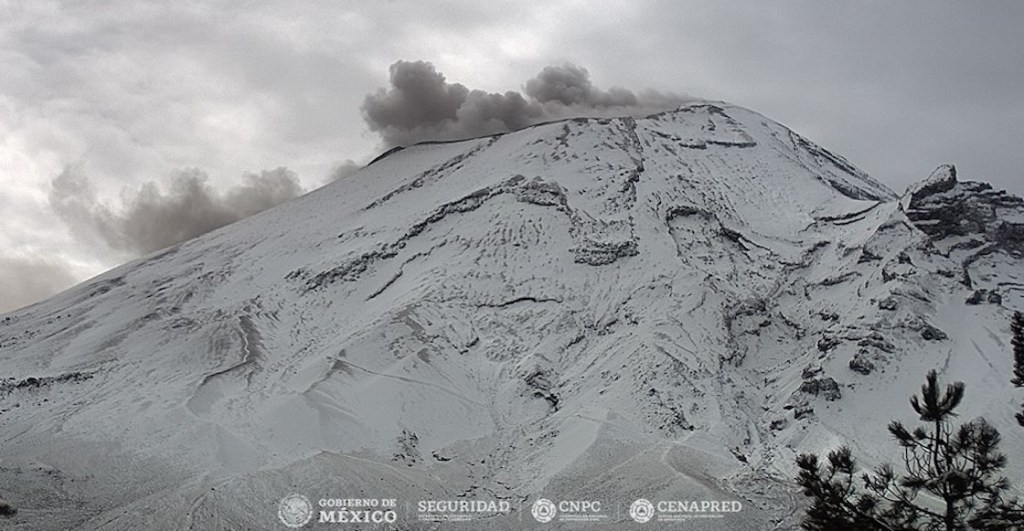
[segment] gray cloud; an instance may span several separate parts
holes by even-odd
[[[76,283],[76,276],[62,263],[39,258],[30,258],[7,256],[0,256],[0,292],[3,296],[0,300],[0,314],[32,303],[65,289]]]
[[[170,177],[166,193],[157,183],[148,182],[135,192],[124,192],[123,207],[118,211],[99,201],[92,183],[77,167],[67,167],[52,183],[49,201],[54,210],[80,240],[99,241],[114,249],[134,253],[148,253],[197,236],[269,208],[299,195],[303,191],[295,174],[282,167],[257,174],[244,174],[242,183],[222,194],[210,186],[208,176],[197,169],[183,171]]]
[[[430,124],[456,119],[458,109],[463,105],[469,92],[467,88],[459,84],[449,85],[442,74],[437,72],[431,63],[420,61],[410,62],[400,61],[391,65],[390,70],[391,91],[382,89],[367,98],[363,108],[368,122],[372,128],[379,125],[410,129],[425,124]]]
[[[548,120],[577,116],[632,115],[646,114],[676,107],[689,98],[647,90],[637,93],[627,89],[615,87],[605,91],[593,86],[587,69],[571,64],[547,67],[525,84],[525,95],[515,91],[496,93],[470,89],[458,83],[448,83],[444,75],[437,71],[431,63],[423,61],[398,61],[390,66],[390,88],[380,89],[366,97],[362,106],[364,119],[372,131],[377,132],[388,146],[402,145],[427,140],[448,140],[474,137],[510,131]]]
[[[631,90],[614,87],[605,93],[593,86],[589,78],[589,73],[585,68],[570,64],[560,66],[547,66],[537,76],[526,83],[526,94],[543,104],[556,101],[568,106],[577,105],[596,107],[630,107],[639,105],[638,97]]]
[[[333,182],[333,181],[347,177],[355,173],[364,167],[364,164],[358,163],[351,159],[346,159],[345,161],[335,166],[328,176],[326,183]]]

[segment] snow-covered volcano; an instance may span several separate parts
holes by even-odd
[[[1,524],[27,529],[279,529],[278,500],[294,491],[311,498],[395,498],[401,503],[396,529],[442,528],[417,520],[417,500],[509,500],[513,513],[459,525],[466,529],[547,529],[576,524],[536,521],[528,511],[536,499],[603,501],[607,516],[587,529],[623,529],[636,525],[626,511],[633,500],[739,500],[744,510],[717,520],[691,521],[686,529],[769,529],[794,527],[800,496],[792,482],[795,453],[848,444],[869,463],[898,457],[884,427],[892,417],[912,422],[907,400],[931,367],[967,383],[966,417],[983,414],[1002,431],[1017,485],[1024,484],[1024,433],[1012,420],[1022,396],[1010,386],[1009,312],[1024,307],[1024,204],[978,183],[960,183],[949,166],[900,197],[841,158],[753,111],[725,104],[701,103],[644,118],[572,119],[471,141],[424,144],[390,152],[355,175],[264,213],[110,271],[59,296],[0,318],[0,494],[20,510]],[[313,521],[311,528],[347,528]]]

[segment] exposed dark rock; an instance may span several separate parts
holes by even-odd
[[[898,308],[898,304],[897,300],[893,297],[888,297],[878,302],[879,309],[889,311],[894,311]]]
[[[858,262],[860,264],[871,262],[879,261],[883,258],[879,256],[865,249],[866,250],[862,250],[861,256],[859,257]]]
[[[14,390],[41,388],[56,384],[69,383],[77,383],[93,378],[93,373],[72,372],[56,376],[38,377],[28,377],[18,381],[11,379],[0,380],[0,392],[10,392]]]
[[[537,369],[524,378],[525,383],[529,386],[536,389],[546,391],[551,389],[552,385],[548,372],[540,369]]]
[[[1003,248],[1006,249],[1019,256],[1024,254],[1024,224],[1020,223],[1013,223],[1004,221],[997,226],[994,237],[996,242]]]
[[[839,275],[826,278],[821,281],[820,285],[825,287],[837,285],[847,281],[853,278],[860,276],[860,273],[854,271],[850,271]]]
[[[11,517],[17,514],[17,510],[11,504],[0,498],[0,517]]]
[[[673,409],[670,416],[669,422],[661,426],[661,428],[666,430],[670,433],[677,434],[683,431],[693,431],[697,428],[688,421],[684,413],[681,411]]]
[[[583,263],[597,266],[610,264],[621,258],[636,256],[638,253],[638,246],[636,240],[625,240],[627,241],[604,243],[592,242],[589,246],[577,248],[573,250],[575,255],[574,260],[577,263]]]
[[[804,368],[801,375],[802,379],[806,380],[810,379],[819,374],[823,372],[821,367],[813,366],[809,366]]]
[[[1024,258],[1024,224],[1017,221],[1024,218],[1024,199],[994,189],[987,183],[957,182],[955,169],[945,166],[939,168],[927,181],[910,188],[901,201],[907,216],[915,226],[930,237],[930,242],[923,248],[933,252],[937,250],[948,257],[957,259],[961,264],[960,281],[965,286],[972,289],[974,282],[971,267],[977,261],[995,253],[1003,253],[1016,258]],[[968,304],[978,304],[986,299],[971,297]],[[940,274],[954,275],[952,272],[936,271]],[[942,246],[936,244],[948,239]]]
[[[965,302],[969,305],[977,305],[985,303],[992,304],[1002,304],[1002,296],[997,292],[993,290],[979,289],[972,293],[972,294]]]
[[[817,347],[819,351],[823,352],[827,352],[838,346],[842,341],[838,338],[829,336],[825,336],[820,339],[817,343]]]
[[[420,455],[418,449],[418,436],[413,432],[404,428],[397,441],[398,445],[398,449],[391,459],[395,461],[405,462],[409,466],[413,466],[416,462],[420,460]]]
[[[926,180],[913,186],[906,192],[910,203],[913,204],[914,202],[930,195],[946,192],[954,188],[958,182],[956,168],[952,165],[944,165],[937,167]]]
[[[941,330],[929,324],[925,324],[921,330],[921,336],[925,339],[931,341],[939,341],[944,340],[948,338],[947,334]]]
[[[524,378],[524,382],[533,389],[532,396],[536,398],[542,398],[548,402],[552,408],[557,409],[560,400],[558,396],[551,391],[553,384],[550,372],[540,369],[536,369]]]
[[[558,206],[567,207],[567,199],[562,188],[556,183],[549,183],[537,178],[536,178],[518,187],[515,191],[516,198],[520,201],[543,206]]]
[[[834,401],[841,398],[841,391],[837,382],[830,377],[824,377],[804,381],[798,390],[803,393],[824,398],[827,401]]]
[[[955,167],[943,166],[936,170],[928,180],[910,189],[903,199],[907,215],[914,225],[934,239],[939,239],[955,236],[977,236],[981,239],[970,244],[977,248],[987,243],[995,243],[999,248],[1016,253],[1024,253],[1024,224],[1005,222],[1000,214],[1000,210],[1013,210],[1024,213],[1024,200],[1001,191],[994,190],[990,184],[974,182],[957,182]]]
[[[865,354],[864,352],[857,352],[849,363],[849,368],[854,371],[863,375],[867,375],[874,371],[875,365]]]
[[[823,310],[818,313],[820,318],[824,321],[838,321],[839,317],[837,313],[829,311]]]
[[[862,339],[857,344],[862,347],[872,347],[888,353],[891,353],[895,351],[895,346],[880,333],[876,331]]]
[[[813,415],[814,411],[813,407],[806,405],[802,406],[794,408],[794,419],[797,420],[803,419],[809,417]]]

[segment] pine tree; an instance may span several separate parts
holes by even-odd
[[[860,477],[863,488],[858,487],[856,464],[849,448],[844,447],[829,453],[827,466],[822,467],[816,454],[803,454],[797,460],[799,474],[797,481],[811,502],[801,526],[808,531],[843,530],[881,530],[896,531],[985,529],[990,530],[1024,529],[1024,509],[1014,500],[1008,499],[1009,481],[999,474],[1007,459],[997,450],[1001,435],[982,418],[953,428],[952,420],[964,396],[964,386],[960,381],[941,389],[935,371],[930,371],[919,395],[913,396],[910,402],[923,425],[911,431],[895,420],[887,428],[903,450],[903,474],[898,474],[890,464]]]
[[[1024,315],[1020,312],[1015,312],[1011,322],[1011,326],[1013,351],[1014,362],[1012,383],[1018,387],[1024,387]]]
[[[1011,326],[1014,364],[1013,371],[1013,377],[1010,382],[1019,387],[1024,387],[1024,314],[1018,311],[1014,313],[1011,323]],[[1024,427],[1024,405],[1022,405],[1022,411],[1015,416],[1020,426]]]
[[[877,506],[877,499],[868,495],[858,494],[854,481],[856,467],[849,447],[842,447],[829,453],[827,459],[828,463],[823,470],[819,465],[818,456],[811,454],[803,454],[798,457],[797,464],[800,470],[797,482],[804,490],[804,494],[813,500],[802,523],[802,527],[809,531],[830,531],[834,530],[865,531],[877,529],[875,510]]]

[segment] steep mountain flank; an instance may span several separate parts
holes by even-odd
[[[949,166],[900,197],[841,158],[753,111],[722,103],[701,103],[644,118],[573,119],[463,142],[421,144],[390,152],[358,173],[272,210],[110,271],[53,298],[0,319],[0,469],[0,495],[20,509],[14,523],[31,529],[274,528],[278,500],[295,491],[319,498],[504,499],[528,510],[487,521],[490,530],[533,526],[528,508],[539,497],[630,503],[637,498],[741,500],[744,510],[721,523],[731,530],[792,526],[800,497],[791,481],[794,455],[847,443],[869,459],[891,459],[886,423],[905,414],[903,405],[929,367],[968,384],[970,415],[983,414],[1004,432],[1007,454],[1020,456],[1024,440],[1012,417],[1018,400],[1009,382],[1008,312],[1022,308],[1022,203],[983,184],[959,182]],[[632,521],[624,510],[591,528],[619,529]],[[403,529],[437,529],[438,525],[403,519]]]

